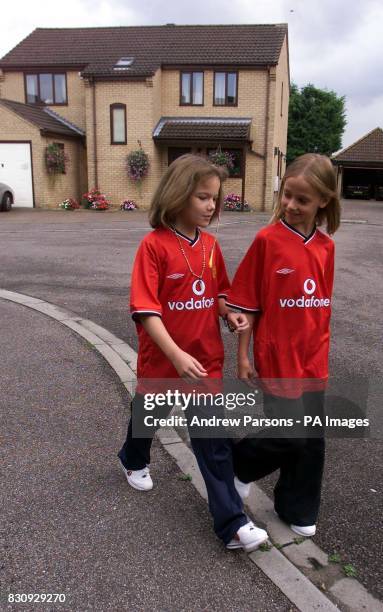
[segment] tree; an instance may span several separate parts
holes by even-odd
[[[287,156],[287,163],[291,162],[294,158],[308,152],[315,152],[330,156],[334,152],[341,148],[342,137],[346,123],[345,114],[345,96],[340,97],[333,91],[321,90],[309,84],[299,90],[297,84],[292,84],[290,95]]]

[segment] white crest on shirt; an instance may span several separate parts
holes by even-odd
[[[178,279],[184,277],[184,273],[176,273],[168,275],[167,276],[166,278],[177,280]]]
[[[278,274],[286,275],[294,272],[296,270],[287,268],[283,268],[276,271],[277,275]]]

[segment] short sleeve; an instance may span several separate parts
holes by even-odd
[[[229,292],[230,288],[230,282],[228,277],[226,268],[222,252],[218,243],[216,243],[216,267],[217,273],[218,293],[218,297],[222,297],[226,298]]]
[[[245,312],[256,312],[262,310],[262,296],[261,292],[264,266],[264,261],[265,241],[261,236],[257,236],[251,245],[241,263],[233,279],[232,286],[227,299],[227,305],[231,307],[239,309]]]
[[[140,315],[155,315],[162,316],[162,307],[158,297],[158,293],[160,273],[160,269],[158,260],[158,256],[155,251],[155,246],[144,239],[140,245],[136,254],[132,273],[130,299],[130,311],[134,320],[138,320]]]
[[[333,290],[334,278],[334,274],[335,252],[335,244],[332,240],[331,242],[328,257],[325,273],[326,282],[330,298]]]

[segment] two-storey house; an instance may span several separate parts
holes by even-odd
[[[145,209],[164,170],[173,159],[186,152],[206,154],[218,148],[231,152],[235,164],[225,185],[225,193],[234,192],[247,200],[254,210],[272,209],[274,191],[285,168],[289,93],[288,37],[286,24],[181,26],[169,24],[161,26],[52,29],[38,28],[0,60],[0,178],[15,188],[17,205],[52,208],[68,196],[79,198],[89,188],[99,186],[117,208],[125,198],[133,199]],[[138,187],[127,175],[126,160],[128,153],[140,146],[149,155],[150,164],[149,172]],[[56,142],[70,159],[64,172],[52,176],[47,170],[45,159],[46,146]]]

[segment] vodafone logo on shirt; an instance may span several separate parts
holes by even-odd
[[[308,277],[303,284],[303,290],[305,294],[298,298],[280,298],[279,300],[281,308],[315,308],[330,307],[331,301],[329,298],[319,298],[315,297],[314,293],[316,289],[316,284],[314,280]]]
[[[174,311],[191,310],[198,310],[211,308],[214,304],[214,298],[208,298],[204,297],[206,286],[202,279],[196,279],[192,284],[192,291],[196,297],[192,297],[186,301],[168,301],[168,305],[170,310]]]

